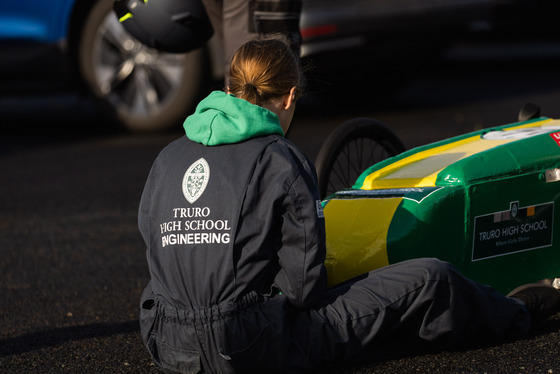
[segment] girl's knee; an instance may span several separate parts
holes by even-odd
[[[430,275],[429,277],[433,279],[448,279],[454,276],[458,272],[454,265],[446,261],[443,261],[436,258],[423,258],[418,260],[418,265],[426,270]]]

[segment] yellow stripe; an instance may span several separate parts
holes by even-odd
[[[546,119],[544,120],[530,123],[511,127],[506,129],[504,129],[504,131],[508,131],[520,129],[525,128],[540,127],[555,126],[560,125],[560,120],[552,119]]]
[[[334,199],[329,201],[324,210],[326,229],[327,257],[325,263],[328,275],[328,282],[330,286],[334,285],[377,268],[389,265],[387,250],[387,233],[395,211],[401,202],[403,198],[385,198],[383,199]]]
[[[119,22],[121,22],[121,23],[128,19],[132,18],[134,16],[130,13],[128,13],[126,14],[120,18],[119,17]]]

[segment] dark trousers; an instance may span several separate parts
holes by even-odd
[[[462,276],[451,264],[433,259],[414,259],[379,269],[328,290],[319,306],[309,310],[293,309],[282,296],[268,297],[249,295],[243,300],[200,311],[179,311],[163,306],[142,311],[141,319],[143,336],[153,357],[159,366],[173,372],[238,373],[299,373],[317,369],[330,363],[352,360],[361,355],[365,347],[383,343],[384,338],[398,332],[429,341],[437,341],[449,345],[461,343],[477,337],[522,335],[530,329],[530,318],[526,307],[519,301],[504,296],[488,286],[481,285]]]

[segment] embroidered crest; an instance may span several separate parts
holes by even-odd
[[[188,202],[192,204],[202,195],[208,183],[210,172],[209,166],[207,162],[204,158],[201,158],[196,161],[189,167],[185,173],[182,184],[183,193]]]

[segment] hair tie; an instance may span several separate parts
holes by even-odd
[[[254,90],[258,95],[258,90],[256,86],[254,84],[250,83],[247,83],[243,85],[243,88],[244,90],[249,89]]]

